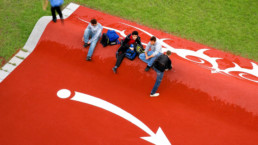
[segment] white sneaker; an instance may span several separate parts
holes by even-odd
[[[159,93],[154,93],[156,94],[151,94],[150,97],[158,97],[159,95]]]

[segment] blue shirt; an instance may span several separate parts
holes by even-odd
[[[61,5],[63,4],[64,0],[49,0],[52,7],[62,6]]]

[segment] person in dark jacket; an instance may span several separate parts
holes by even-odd
[[[129,49],[132,44],[134,45],[138,44],[142,45],[141,42],[141,40],[139,36],[138,37],[138,33],[137,31],[133,31],[132,34],[127,35],[126,37],[121,44],[121,45],[117,52],[117,60],[115,65],[112,69],[114,73],[117,73],[117,70],[120,65],[122,62],[125,56],[125,54],[127,50],[128,49]],[[133,46],[132,48],[134,48]]]
[[[151,97],[155,97],[159,96],[159,93],[156,93],[157,90],[162,80],[164,73],[165,69],[167,72],[167,70],[171,70],[172,69],[172,65],[171,61],[169,57],[171,55],[171,51],[168,50],[166,53],[161,55],[154,61],[153,68],[156,71],[157,75],[157,76],[155,84],[152,90],[150,95]]]

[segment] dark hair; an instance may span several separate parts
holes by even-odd
[[[166,52],[166,55],[170,56],[172,52],[169,50]]]
[[[150,39],[150,41],[152,41],[156,42],[156,37],[154,36],[153,35]]]
[[[138,37],[138,32],[137,31],[133,31],[132,34],[133,35],[137,35]]]
[[[97,20],[96,19],[92,19],[91,22],[91,24],[94,24],[92,25],[97,24]]]

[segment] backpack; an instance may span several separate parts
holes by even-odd
[[[136,44],[134,48],[138,55],[139,54],[144,53],[145,50],[144,49],[142,45],[138,44]]]
[[[119,44],[118,41],[119,43],[118,37],[119,39],[119,35],[113,30],[108,30],[107,33],[107,35],[109,39],[109,43],[110,45],[114,45]]]
[[[159,71],[164,72],[164,71],[166,68],[166,62],[168,61],[168,57],[167,57],[163,54],[161,55],[156,59],[154,63],[154,67],[158,69]]]
[[[102,47],[106,47],[109,43],[109,39],[106,33],[103,33],[102,36],[100,43],[104,46]]]
[[[116,42],[119,37],[119,35],[113,30],[108,30],[106,35],[108,36],[110,42]]]
[[[125,51],[125,57],[126,57],[131,60],[134,60],[135,59],[137,55],[136,51],[130,49],[127,49],[126,53]]]
[[[164,72],[164,71],[166,68],[165,64],[161,63],[160,61],[156,61],[154,64],[154,67],[158,69],[159,71]]]

